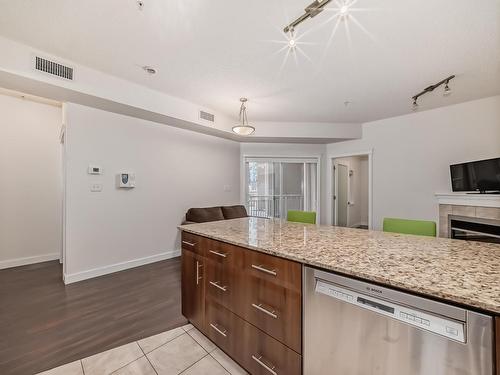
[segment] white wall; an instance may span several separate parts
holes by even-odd
[[[362,139],[331,144],[327,146],[329,156],[336,154],[373,150],[373,227],[380,230],[384,217],[398,217],[416,219],[438,220],[438,207],[434,194],[438,192],[447,192],[451,190],[449,171],[450,164],[459,162],[496,157],[500,157],[500,96],[496,96],[460,104],[364,124]],[[330,192],[331,184],[327,178],[327,188]],[[328,205],[331,205],[330,195]]]
[[[240,200],[243,204],[245,200],[245,191],[244,187],[245,181],[245,171],[243,158],[247,156],[285,157],[319,157],[320,161],[320,208],[319,223],[326,223],[328,214],[325,208],[326,197],[327,191],[323,188],[326,184],[326,145],[316,144],[295,144],[273,143],[240,143],[241,157],[241,167],[240,184],[241,188],[240,195]]]
[[[180,235],[177,227],[181,222],[187,209],[191,207],[231,204],[239,204],[239,173],[240,153],[238,143],[74,104],[65,105],[67,168],[66,274],[65,281],[71,282],[148,262],[166,258],[176,255],[180,246]],[[137,187],[131,190],[117,189],[116,184],[116,174],[127,170],[136,173]],[[100,165],[105,170],[102,176],[88,175],[87,168],[90,163]],[[103,183],[103,192],[90,192],[90,185],[95,182]],[[224,191],[224,185],[230,186],[230,191]]]
[[[55,259],[59,259],[62,244],[61,235],[62,210],[61,153],[61,146],[59,142],[59,135],[62,119],[60,107],[0,94],[0,257],[0,268],[3,268]]]

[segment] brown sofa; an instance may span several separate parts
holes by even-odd
[[[200,223],[213,221],[224,220],[246,217],[248,216],[246,209],[243,205],[236,205],[232,206],[223,206],[200,208],[191,208],[187,211],[185,220],[182,224]]]

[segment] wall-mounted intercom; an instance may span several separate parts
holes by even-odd
[[[134,188],[135,186],[135,173],[125,172],[121,172],[118,176],[119,183],[118,184],[119,188]]]

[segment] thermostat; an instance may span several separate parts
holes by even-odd
[[[119,187],[122,188],[134,188],[135,186],[135,173],[125,172],[118,174],[119,183]]]
[[[103,173],[102,167],[94,165],[89,165],[88,168],[88,174],[90,174],[99,175]]]

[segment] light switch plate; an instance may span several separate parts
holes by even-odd
[[[91,192],[101,192],[103,188],[103,185],[100,183],[95,183],[91,184],[90,188]]]
[[[223,187],[223,191],[226,192],[231,192],[231,185],[224,185]]]

